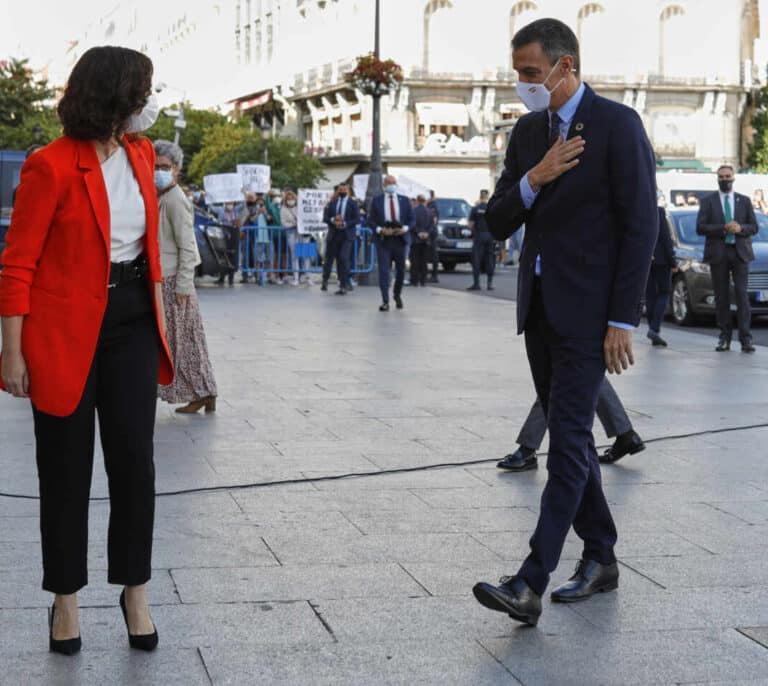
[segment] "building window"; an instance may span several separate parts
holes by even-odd
[[[680,5],[669,5],[662,10],[659,17],[659,75],[664,76],[678,77],[686,75],[686,56],[683,47],[689,37],[685,35],[685,9]]]
[[[515,33],[528,24],[538,18],[538,4],[532,0],[520,0],[513,5],[510,12],[509,27],[510,48],[509,67],[511,72],[513,68],[513,63],[511,43]]]
[[[424,11],[423,40],[423,55],[422,60],[423,70],[427,72],[446,67],[442,64],[444,55],[435,53],[442,47],[447,54],[455,54],[455,46],[450,45],[442,26],[435,24],[435,17],[438,17],[437,21],[444,25],[443,19],[447,19],[447,11],[453,9],[453,3],[449,0],[430,0],[427,4]]]
[[[610,64],[610,59],[605,59],[603,52],[605,44],[604,36],[609,29],[606,24],[606,15],[604,7],[596,2],[591,2],[584,5],[578,12],[577,35],[580,46],[580,73],[596,74],[595,70],[599,65]]]
[[[274,31],[273,16],[271,13],[266,16],[265,22],[266,28],[266,58],[268,62],[272,62],[274,51]]]

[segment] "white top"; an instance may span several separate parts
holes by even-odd
[[[101,166],[110,206],[111,262],[132,261],[142,254],[146,227],[145,204],[131,166],[124,148],[120,146]]]

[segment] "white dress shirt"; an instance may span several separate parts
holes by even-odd
[[[125,150],[121,145],[114,153],[101,164],[101,168],[109,201],[110,210],[111,262],[132,261],[143,253],[146,225],[145,204]]]

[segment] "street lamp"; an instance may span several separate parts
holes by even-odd
[[[174,124],[175,134],[173,143],[179,145],[180,136],[182,131],[186,129],[187,123],[184,116],[185,110],[185,106],[186,92],[176,88],[170,88],[182,94],[178,110],[168,109],[164,110],[164,114],[167,116],[175,117]],[[170,87],[165,83],[158,83],[155,88],[155,92],[159,93]]]
[[[381,136],[381,101],[382,94],[377,87],[372,94],[373,102],[372,154],[370,163],[368,184],[365,203],[368,208],[373,197],[383,192],[382,181]],[[376,59],[380,59],[380,0],[375,0],[375,47],[374,54]]]
[[[272,131],[271,125],[267,121],[265,117],[261,123],[260,127],[264,148],[264,164],[267,165],[269,164],[268,148],[268,144],[271,137]]]

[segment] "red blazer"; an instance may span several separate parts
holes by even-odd
[[[31,400],[39,411],[58,416],[67,416],[73,413],[80,401],[94,356],[107,301],[110,258],[110,213],[107,193],[94,144],[64,136],[34,154],[23,165],[0,272],[0,316],[23,316],[22,351],[29,371]],[[145,203],[146,220],[145,254],[149,261],[148,287],[152,289],[161,344],[159,383],[166,384],[173,379],[173,364],[160,320],[154,284],[161,282],[158,230],[159,211],[154,179],[154,148],[147,138],[125,136],[124,145]]]

